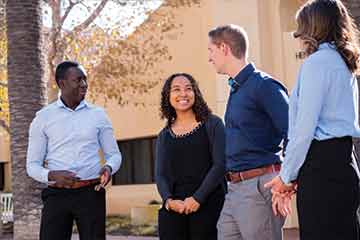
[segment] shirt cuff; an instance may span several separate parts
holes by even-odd
[[[104,166],[108,166],[111,170],[111,175],[114,175],[116,172],[116,168],[115,164],[112,163],[108,161],[109,162],[106,162]],[[114,170],[115,168],[115,172]]]
[[[200,196],[202,195],[198,193],[194,193],[192,197],[200,204],[202,204],[204,202],[205,198],[206,197]]]
[[[286,184],[290,184],[291,182],[292,181],[296,179],[296,177],[293,177],[290,172],[286,171],[280,171],[280,174],[279,174],[282,181]]]
[[[104,167],[107,167],[105,168],[109,169],[111,175],[113,171],[111,166],[109,164],[105,164]]]
[[[43,169],[40,174],[40,182],[48,184],[49,182],[48,176],[50,171],[49,169]]]

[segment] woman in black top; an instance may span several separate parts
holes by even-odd
[[[156,152],[156,181],[159,192],[163,200],[163,206],[159,211],[159,235],[161,240],[217,240],[216,224],[223,205],[225,193],[225,186],[224,176],[225,172],[224,127],[221,119],[212,114],[203,98],[196,81],[191,75],[184,73],[178,73],[170,76],[166,81],[162,90],[161,103],[161,116],[167,120],[166,126],[160,133],[157,141]]]

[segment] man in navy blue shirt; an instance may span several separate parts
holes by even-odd
[[[229,183],[229,190],[218,224],[218,240],[278,240],[282,238],[281,229],[284,222],[284,217],[272,215],[272,196],[270,190],[264,188],[264,184],[277,175],[280,169],[281,143],[287,139],[288,119],[288,97],[286,88],[280,83],[265,73],[258,70],[253,63],[248,63],[247,57],[248,53],[248,38],[246,33],[241,27],[234,25],[228,25],[215,28],[209,32],[209,61],[219,74],[225,74],[229,76],[229,84],[231,88],[225,115],[226,137],[226,166],[227,172],[226,177]]]

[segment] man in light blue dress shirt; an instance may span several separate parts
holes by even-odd
[[[38,181],[49,185],[42,193],[43,206],[40,233],[40,240],[71,240],[72,226],[75,219],[81,239],[105,239],[105,185],[110,181],[111,177],[119,168],[121,163],[121,154],[115,139],[112,126],[104,110],[85,101],[87,89],[87,74],[80,64],[70,61],[64,61],[57,66],[55,78],[61,91],[61,95],[58,100],[39,111],[31,124],[29,132],[29,142],[27,156],[27,172],[29,176]],[[105,165],[101,164],[99,153],[100,148],[105,158]]]

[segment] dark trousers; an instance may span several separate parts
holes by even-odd
[[[42,195],[43,205],[40,232],[40,240],[71,240],[74,219],[75,220],[80,237],[81,240],[105,240],[105,190],[95,191],[93,185],[77,189],[67,189],[47,188],[43,190]]]
[[[303,240],[358,240],[358,226],[356,212],[359,202],[359,195],[358,178],[354,170],[350,165],[351,161],[352,141],[350,137],[341,138],[319,141],[314,140],[311,145],[304,164],[300,170],[298,180],[298,188],[297,201],[300,232],[300,239]]]
[[[175,212],[166,210],[164,207],[159,210],[159,234],[160,240],[217,240],[217,230],[216,225],[222,209],[224,201],[224,191],[223,190],[215,192],[208,198],[206,202],[202,204],[197,212],[187,215],[183,214],[179,214]]]

